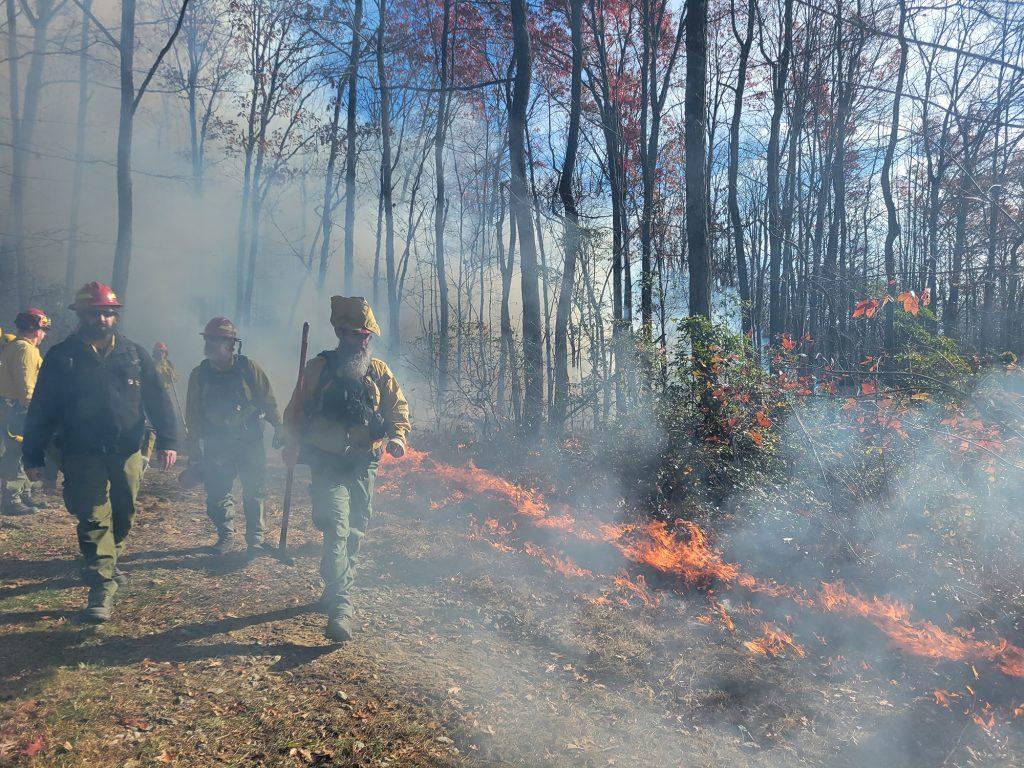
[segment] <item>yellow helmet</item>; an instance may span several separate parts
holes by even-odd
[[[359,331],[371,333],[380,336],[381,332],[368,302],[362,297],[331,296],[331,324],[337,330]]]

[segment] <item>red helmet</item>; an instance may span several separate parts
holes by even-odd
[[[159,351],[167,352],[168,348],[167,344],[163,342],[156,342],[153,348],[154,352]]]
[[[33,307],[18,314],[15,320],[15,326],[22,331],[48,330],[51,326],[51,322],[48,316],[40,309]]]
[[[213,317],[206,325],[201,335],[205,338],[217,338],[228,339],[234,341],[240,341],[235,325],[227,318],[223,317]]]
[[[104,308],[119,308],[123,307],[112,288],[107,285],[94,281],[83,286],[76,294],[74,303],[69,308],[75,311]]]

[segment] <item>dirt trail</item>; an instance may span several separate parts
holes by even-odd
[[[434,477],[412,486],[388,484],[386,468],[357,589],[358,633],[355,642],[335,647],[322,639],[323,618],[316,613],[318,546],[301,481],[292,538],[297,562],[291,567],[265,557],[247,565],[240,555],[217,559],[204,548],[213,538],[199,492],[184,492],[160,471],[148,474],[139,521],[122,566],[132,581],[118,596],[115,621],[95,630],[75,622],[85,591],[77,584],[73,523],[53,495],[47,511],[29,518],[3,518],[0,535],[0,765],[91,766],[463,765],[700,766],[1020,765],[1024,760],[1021,727],[1014,723],[988,730],[971,720],[966,702],[937,703],[932,689],[954,689],[950,677],[965,673],[909,661],[845,638],[843,621],[835,618],[798,631],[791,645],[762,633],[763,625],[790,630],[784,611],[708,599],[706,592],[662,588],[651,606],[635,590],[558,572],[556,562],[490,543],[475,533],[495,514],[492,501],[454,496]],[[278,521],[279,498],[271,493],[271,529]],[[270,487],[281,487],[277,468]]]

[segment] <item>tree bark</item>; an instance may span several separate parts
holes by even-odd
[[[579,215],[573,191],[573,183],[577,158],[580,129],[582,82],[582,18],[583,0],[569,0],[569,21],[572,51],[569,116],[565,155],[559,179],[559,195],[564,209],[563,230],[564,261],[556,312],[554,339],[554,389],[549,418],[554,429],[561,429],[564,423],[569,399],[568,344],[568,329],[572,305],[572,295],[580,244]]]
[[[346,158],[346,195],[344,256],[344,285],[346,294],[351,296],[353,289],[354,265],[354,245],[356,198],[356,134],[357,92],[363,10],[363,0],[354,0],[351,44],[348,71],[348,84],[346,122],[347,133]]]
[[[711,272],[710,255],[707,248],[706,144],[707,10],[706,0],[688,0],[686,23],[686,46],[685,125],[685,143],[687,251],[690,278],[689,293],[689,312],[691,316],[711,317]]]
[[[539,431],[543,418],[543,357],[538,265],[534,229],[526,177],[525,156],[526,113],[529,101],[532,78],[532,62],[525,0],[510,0],[513,43],[513,61],[515,65],[511,105],[509,111],[509,143],[511,174],[510,188],[513,216],[519,234],[521,261],[521,287],[523,310],[524,401],[523,414],[523,429],[525,434],[534,435]]]

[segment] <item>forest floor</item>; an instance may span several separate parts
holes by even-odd
[[[1024,764],[1024,718],[1012,714],[1024,701],[1024,678],[1011,678],[981,661],[940,662],[892,651],[882,633],[855,618],[814,616],[787,599],[755,601],[739,587],[661,582],[600,544],[601,556],[575,550],[576,565],[540,531],[532,545],[527,525],[512,533],[510,503],[531,503],[488,474],[504,496],[421,469],[402,473],[393,464],[382,467],[376,506],[357,585],[357,638],[343,646],[325,642],[318,598],[318,536],[311,526],[304,481],[299,483],[291,537],[294,566],[266,557],[247,563],[240,553],[218,558],[206,548],[214,539],[198,491],[182,491],[170,473],[149,472],[123,567],[131,583],[117,594],[115,620],[95,629],[77,622],[86,595],[76,576],[74,526],[55,493],[43,496],[48,508],[35,516],[0,519],[0,765],[69,766],[531,766],[1018,766]],[[270,471],[270,530],[279,522],[282,469]]]

